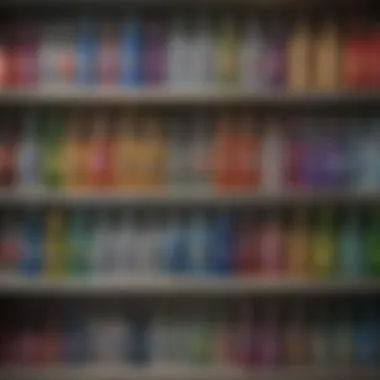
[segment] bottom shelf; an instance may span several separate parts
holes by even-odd
[[[343,367],[275,369],[258,369],[252,370],[227,367],[198,367],[196,368],[184,366],[179,367],[155,366],[143,368],[133,368],[115,365],[102,366],[70,367],[52,367],[40,369],[32,368],[26,368],[22,369],[12,368],[4,369],[0,370],[0,379],[13,380],[183,380],[246,380],[250,379],[261,380],[297,380],[322,379],[335,380],[342,379],[346,380],[350,379],[354,380],[376,379],[380,379],[380,367],[374,368]]]

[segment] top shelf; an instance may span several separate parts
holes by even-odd
[[[90,88],[86,89],[54,87],[40,88],[6,90],[0,90],[0,106],[72,105],[95,105],[166,106],[206,106],[234,105],[238,106],[247,105],[257,107],[282,108],[280,107],[324,108],[337,107],[376,106],[380,105],[380,92],[346,92],[324,93],[311,92],[307,93],[289,92],[261,92],[245,90],[226,89],[198,90],[178,90],[163,88],[131,90],[125,89],[106,89]]]

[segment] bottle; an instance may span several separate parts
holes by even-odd
[[[327,276],[331,275],[335,272],[336,256],[336,238],[334,228],[334,212],[330,209],[323,209],[318,213],[316,225],[315,224],[312,239],[311,262],[312,260],[312,274],[319,276]]]
[[[300,17],[295,22],[291,33],[287,43],[287,61],[286,65],[287,69],[287,85],[290,91],[306,91],[309,89],[311,78],[310,72],[311,62],[311,42],[312,44],[310,25],[310,20]]]
[[[45,217],[45,221],[46,225],[45,230],[44,255],[43,260],[45,267],[46,274],[50,277],[60,277],[65,274],[65,256],[66,250],[64,214],[57,210],[50,210]]]
[[[361,152],[361,137],[362,133],[361,129],[361,121],[358,117],[354,117],[346,120],[347,128],[346,126],[347,132],[345,140],[345,158],[347,174],[347,185],[350,189],[354,189],[360,187],[360,183],[362,176],[363,167],[365,164],[360,161],[364,158],[360,153],[364,152],[364,148]]]
[[[318,31],[315,37],[313,46],[314,50],[313,59],[313,64],[314,88],[319,91],[336,91],[339,85],[339,76],[338,72],[339,66],[339,44],[337,23],[333,20],[328,19],[322,21]]]
[[[7,187],[11,186],[14,182],[15,173],[16,165],[16,152],[15,136],[10,123],[9,125],[5,124],[2,129],[0,133],[0,187]],[[7,123],[8,121],[4,122]]]
[[[142,74],[144,83],[152,86],[161,84],[166,80],[167,76],[166,68],[167,66],[167,47],[168,43],[167,38],[167,32],[164,25],[163,20],[147,20],[143,28],[143,50],[142,54],[143,70]]]
[[[286,274],[292,276],[305,276],[310,274],[310,258],[311,244],[308,212],[302,209],[298,209],[292,218],[285,237],[286,241],[287,241],[285,254],[286,270]]]
[[[93,20],[81,20],[79,23],[78,28],[76,48],[76,78],[75,82],[79,85],[88,86],[96,84],[97,78],[96,72],[97,70],[96,64],[99,53],[99,31]]]
[[[218,189],[229,189],[233,187],[235,171],[234,169],[235,165],[234,159],[235,147],[235,139],[233,130],[234,128],[234,119],[229,115],[221,115],[217,123],[217,129],[213,146],[213,174],[215,187]]]
[[[32,274],[35,265],[34,258],[29,256],[30,252],[25,250],[25,235],[23,230],[23,226],[18,219],[14,217],[13,213],[6,212],[1,221],[0,240],[0,263],[1,273],[8,273],[13,274],[20,268],[22,272],[24,268],[26,268],[25,273],[28,273],[29,267]]]
[[[89,260],[88,253],[90,249],[90,242],[91,236],[88,215],[86,215],[85,211],[76,211],[71,213],[68,219],[67,253],[66,269],[68,274],[75,276],[77,275],[82,276],[88,273],[89,267]]]
[[[279,213],[278,212],[274,212],[264,218],[260,227],[259,238],[260,271],[260,275],[268,276],[272,275],[277,276],[283,273],[284,258],[283,255],[284,246],[283,229]]]
[[[42,252],[43,252],[43,236],[44,232],[43,219],[42,215],[38,211],[30,210],[25,216],[21,225],[21,239],[19,243],[21,243],[20,252],[20,272],[26,275],[41,275],[41,273],[44,269],[43,266],[45,263]]]
[[[39,332],[41,336],[40,341],[40,365],[58,365],[62,359],[63,355],[61,330],[60,332],[57,317],[54,313],[49,313],[48,317]]]
[[[362,234],[359,216],[357,210],[351,209],[344,217],[340,237],[340,244],[339,255],[340,253],[339,266],[341,275],[346,276],[352,276],[356,277],[362,275],[363,271],[363,255]]]
[[[238,45],[236,25],[236,21],[230,16],[225,16],[220,24],[219,39],[217,47],[217,64],[218,82],[224,84],[234,84],[237,79],[237,69]]]
[[[56,85],[59,83],[58,68],[58,45],[55,43],[58,38],[59,25],[50,21],[41,23],[40,34],[40,39],[38,53],[38,79],[39,83],[43,86],[47,86]]]
[[[227,276],[231,274],[233,269],[233,248],[235,244],[236,235],[234,225],[234,220],[232,216],[226,212],[222,212],[217,215],[215,222],[211,232],[210,265],[211,272],[216,275],[223,276]]]
[[[324,132],[322,121],[314,119],[307,119],[304,120],[306,127],[304,138],[304,154],[302,168],[304,187],[311,189],[318,189],[328,187],[327,178],[328,180],[327,171],[327,165],[328,139]]]
[[[108,187],[112,184],[111,151],[111,140],[109,134],[107,133],[107,129],[109,121],[105,114],[97,114],[93,121],[91,132],[88,142],[87,148],[86,169],[86,185],[91,188],[96,189],[103,189]]]
[[[189,269],[189,273],[197,275],[207,274],[210,258],[209,236],[210,232],[210,227],[207,218],[205,214],[197,212],[194,216],[191,217],[188,231],[188,235],[187,239],[188,241]]]
[[[1,89],[6,87],[9,86],[10,82],[10,74],[11,54],[9,44],[4,36],[5,36],[7,28],[1,28],[0,32],[2,36],[0,39],[0,87]]]
[[[364,244],[365,254],[364,252],[365,270],[366,274],[370,276],[380,276],[380,253],[379,249],[380,245],[380,238],[379,234],[380,228],[380,212],[377,210],[372,210],[373,214],[370,216],[365,229],[365,237]]]
[[[142,39],[141,22],[136,15],[132,15],[125,20],[122,28],[121,51],[121,78],[123,85],[127,87],[136,88],[141,85],[141,56],[142,44],[141,37]]]
[[[21,139],[19,143],[18,152],[17,179],[18,186],[22,188],[35,188],[39,183],[40,165],[38,133],[36,115],[28,113],[23,120]]]
[[[286,364],[290,366],[299,367],[306,365],[310,359],[310,345],[309,347],[307,316],[306,311],[300,300],[297,300],[290,304],[287,315],[284,333],[284,355]]]
[[[63,138],[63,130],[64,128],[62,116],[58,114],[50,114],[45,120],[43,128],[43,135],[42,139],[43,143],[43,156],[42,160],[43,164],[43,182],[45,186],[53,188],[58,188],[62,186],[62,162],[64,158],[62,154]]]
[[[258,91],[263,87],[262,68],[262,58],[264,50],[262,25],[258,19],[248,17],[243,23],[242,29],[243,28],[240,45],[239,66],[239,85],[252,91]]]

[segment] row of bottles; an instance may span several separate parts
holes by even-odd
[[[244,87],[256,91],[277,88],[305,91],[313,90],[333,91],[339,88],[359,89],[379,87],[380,83],[380,71],[376,63],[380,48],[378,24],[366,22],[354,16],[343,24],[333,18],[313,21],[302,17],[291,22],[283,22],[277,17],[244,16],[242,20],[232,15],[212,17],[206,13],[191,17],[182,15],[158,19],[129,14],[124,20],[84,20],[72,19],[47,22],[28,21],[7,26],[2,30],[0,44],[0,86],[61,85],[119,85],[131,88],[164,84],[171,86],[201,87],[222,84]]]
[[[32,211],[18,215],[14,212],[3,215],[0,233],[0,263],[3,272],[54,277],[95,274],[122,274],[126,273],[208,275],[226,276],[231,275],[264,276],[346,276],[355,277],[380,275],[380,212],[352,210],[339,212],[328,207],[320,210],[273,210],[234,214],[223,211],[172,211],[164,215],[160,212],[126,211],[65,211],[54,209],[44,212]]]
[[[307,365],[311,367],[357,365],[369,366],[378,364],[380,352],[380,327],[379,310],[375,305],[375,300],[329,302],[318,300],[308,308],[298,300],[287,305],[270,300],[257,302],[253,307],[248,303],[233,305],[229,311],[226,307],[196,307],[190,310],[176,310],[157,311],[152,315],[130,308],[127,314],[122,310],[102,312],[73,310],[64,310],[60,316],[53,312],[42,317],[29,312],[28,317],[12,318],[2,333],[2,363],[27,366],[41,366],[59,363],[94,363],[171,364],[190,364],[203,367],[217,365],[245,367],[278,367]]]
[[[251,113],[240,114],[226,113],[212,115],[201,113],[185,116],[173,116],[166,118],[153,114],[138,118],[129,114],[113,117],[105,113],[95,113],[91,118],[75,112],[66,117],[59,113],[50,113],[40,118],[29,112],[21,121],[17,132],[17,121],[5,121],[0,132],[0,186],[15,186],[27,189],[39,187],[58,188],[74,191],[82,189],[111,189],[119,191],[137,188],[155,188],[159,186],[174,186],[189,185],[211,187],[225,191],[262,189],[268,191],[278,191],[282,189],[343,189],[374,190],[380,187],[380,169],[378,165],[380,157],[380,124],[377,118],[291,118],[287,120],[255,118]]]

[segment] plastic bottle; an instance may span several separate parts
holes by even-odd
[[[230,16],[225,16],[220,24],[219,39],[217,47],[217,68],[219,83],[226,84],[235,84],[237,79],[238,51],[238,44],[236,26],[236,21]]]
[[[188,241],[189,268],[189,272],[197,275],[202,274],[206,274],[208,270],[210,258],[210,227],[206,215],[198,212],[198,213],[191,217],[188,233],[187,241]]]
[[[344,276],[352,276],[356,277],[361,275],[363,272],[363,239],[358,211],[351,209],[344,217],[340,237],[340,247],[339,251],[340,255],[339,262],[340,273]]]
[[[43,86],[52,85],[56,85],[58,82],[58,61],[57,46],[55,42],[57,38],[57,31],[58,29],[56,25],[49,21],[47,22],[41,23],[40,33],[41,33],[39,46],[38,53],[38,74],[39,84]]]
[[[11,57],[9,43],[8,45],[6,39],[4,36],[6,32],[6,28],[2,28],[0,32],[2,36],[0,39],[0,88],[4,88],[10,85],[10,66],[11,62],[10,59]]]
[[[39,152],[39,146],[37,126],[37,121],[35,115],[31,114],[27,114],[23,121],[23,128],[18,148],[17,182],[19,187],[26,188],[34,188],[38,184],[40,171]]]
[[[336,237],[334,229],[334,214],[332,209],[322,209],[318,214],[316,223],[312,236],[312,248],[311,252],[312,272],[314,275],[325,276],[331,275],[335,272],[337,247],[336,244]]]
[[[285,239],[287,241],[285,254],[286,270],[286,274],[292,276],[304,276],[310,274],[310,261],[311,245],[309,219],[307,211],[298,208],[292,218],[290,226],[288,228]]]
[[[127,213],[129,212],[122,211],[117,221],[114,226],[114,232],[113,230],[114,238],[115,266],[115,272],[120,273],[132,273],[136,270],[137,266],[136,262],[137,262],[135,246],[135,238],[133,220],[134,222],[133,214]]]
[[[1,220],[0,241],[0,267],[2,273],[8,273],[12,274],[19,269],[23,271],[24,267],[27,274],[30,267],[30,273],[33,273],[34,265],[34,257],[29,257],[30,250],[25,248],[25,235],[23,225],[20,225],[20,221],[7,211]],[[37,252],[33,252],[34,255]]]
[[[239,85],[253,91],[258,91],[263,86],[262,69],[262,57],[264,50],[262,25],[258,19],[250,17],[244,21],[241,39],[241,43],[239,73]]]
[[[354,117],[346,120],[347,126],[347,133],[345,137],[345,158],[347,174],[347,186],[352,189],[359,187],[361,181],[364,162],[361,162],[363,158],[361,154],[361,129],[361,121],[358,117]]]
[[[148,327],[150,320],[147,316],[143,314],[137,313],[133,317],[130,323],[130,336],[131,358],[131,363],[139,365],[145,364],[150,360],[149,353],[149,337],[148,333],[150,331]]]
[[[284,244],[283,229],[279,213],[277,212],[273,212],[264,219],[260,227],[259,238],[260,271],[261,275],[272,275],[277,276],[283,274],[284,260],[283,254],[284,248]]]
[[[64,233],[65,233],[64,216],[62,212],[56,210],[52,210],[47,213],[45,221],[46,221],[44,257],[45,268],[46,274],[50,277],[60,277],[65,274],[65,261],[66,245]]]
[[[14,181],[16,165],[16,161],[15,136],[12,130],[11,120],[7,126],[8,120],[3,125],[3,127],[0,133],[0,187],[7,187],[11,185]]]
[[[304,186],[310,189],[318,189],[328,187],[327,178],[328,180],[327,171],[327,161],[329,149],[328,139],[323,128],[322,120],[312,119],[305,119],[304,122],[306,126],[306,129],[304,137],[304,154],[302,168]]]
[[[371,211],[374,213],[369,217],[369,219],[365,228],[365,238],[364,242],[365,248],[364,259],[365,271],[367,275],[372,276],[380,276],[380,237],[379,233],[380,229],[380,211],[376,209]]]

